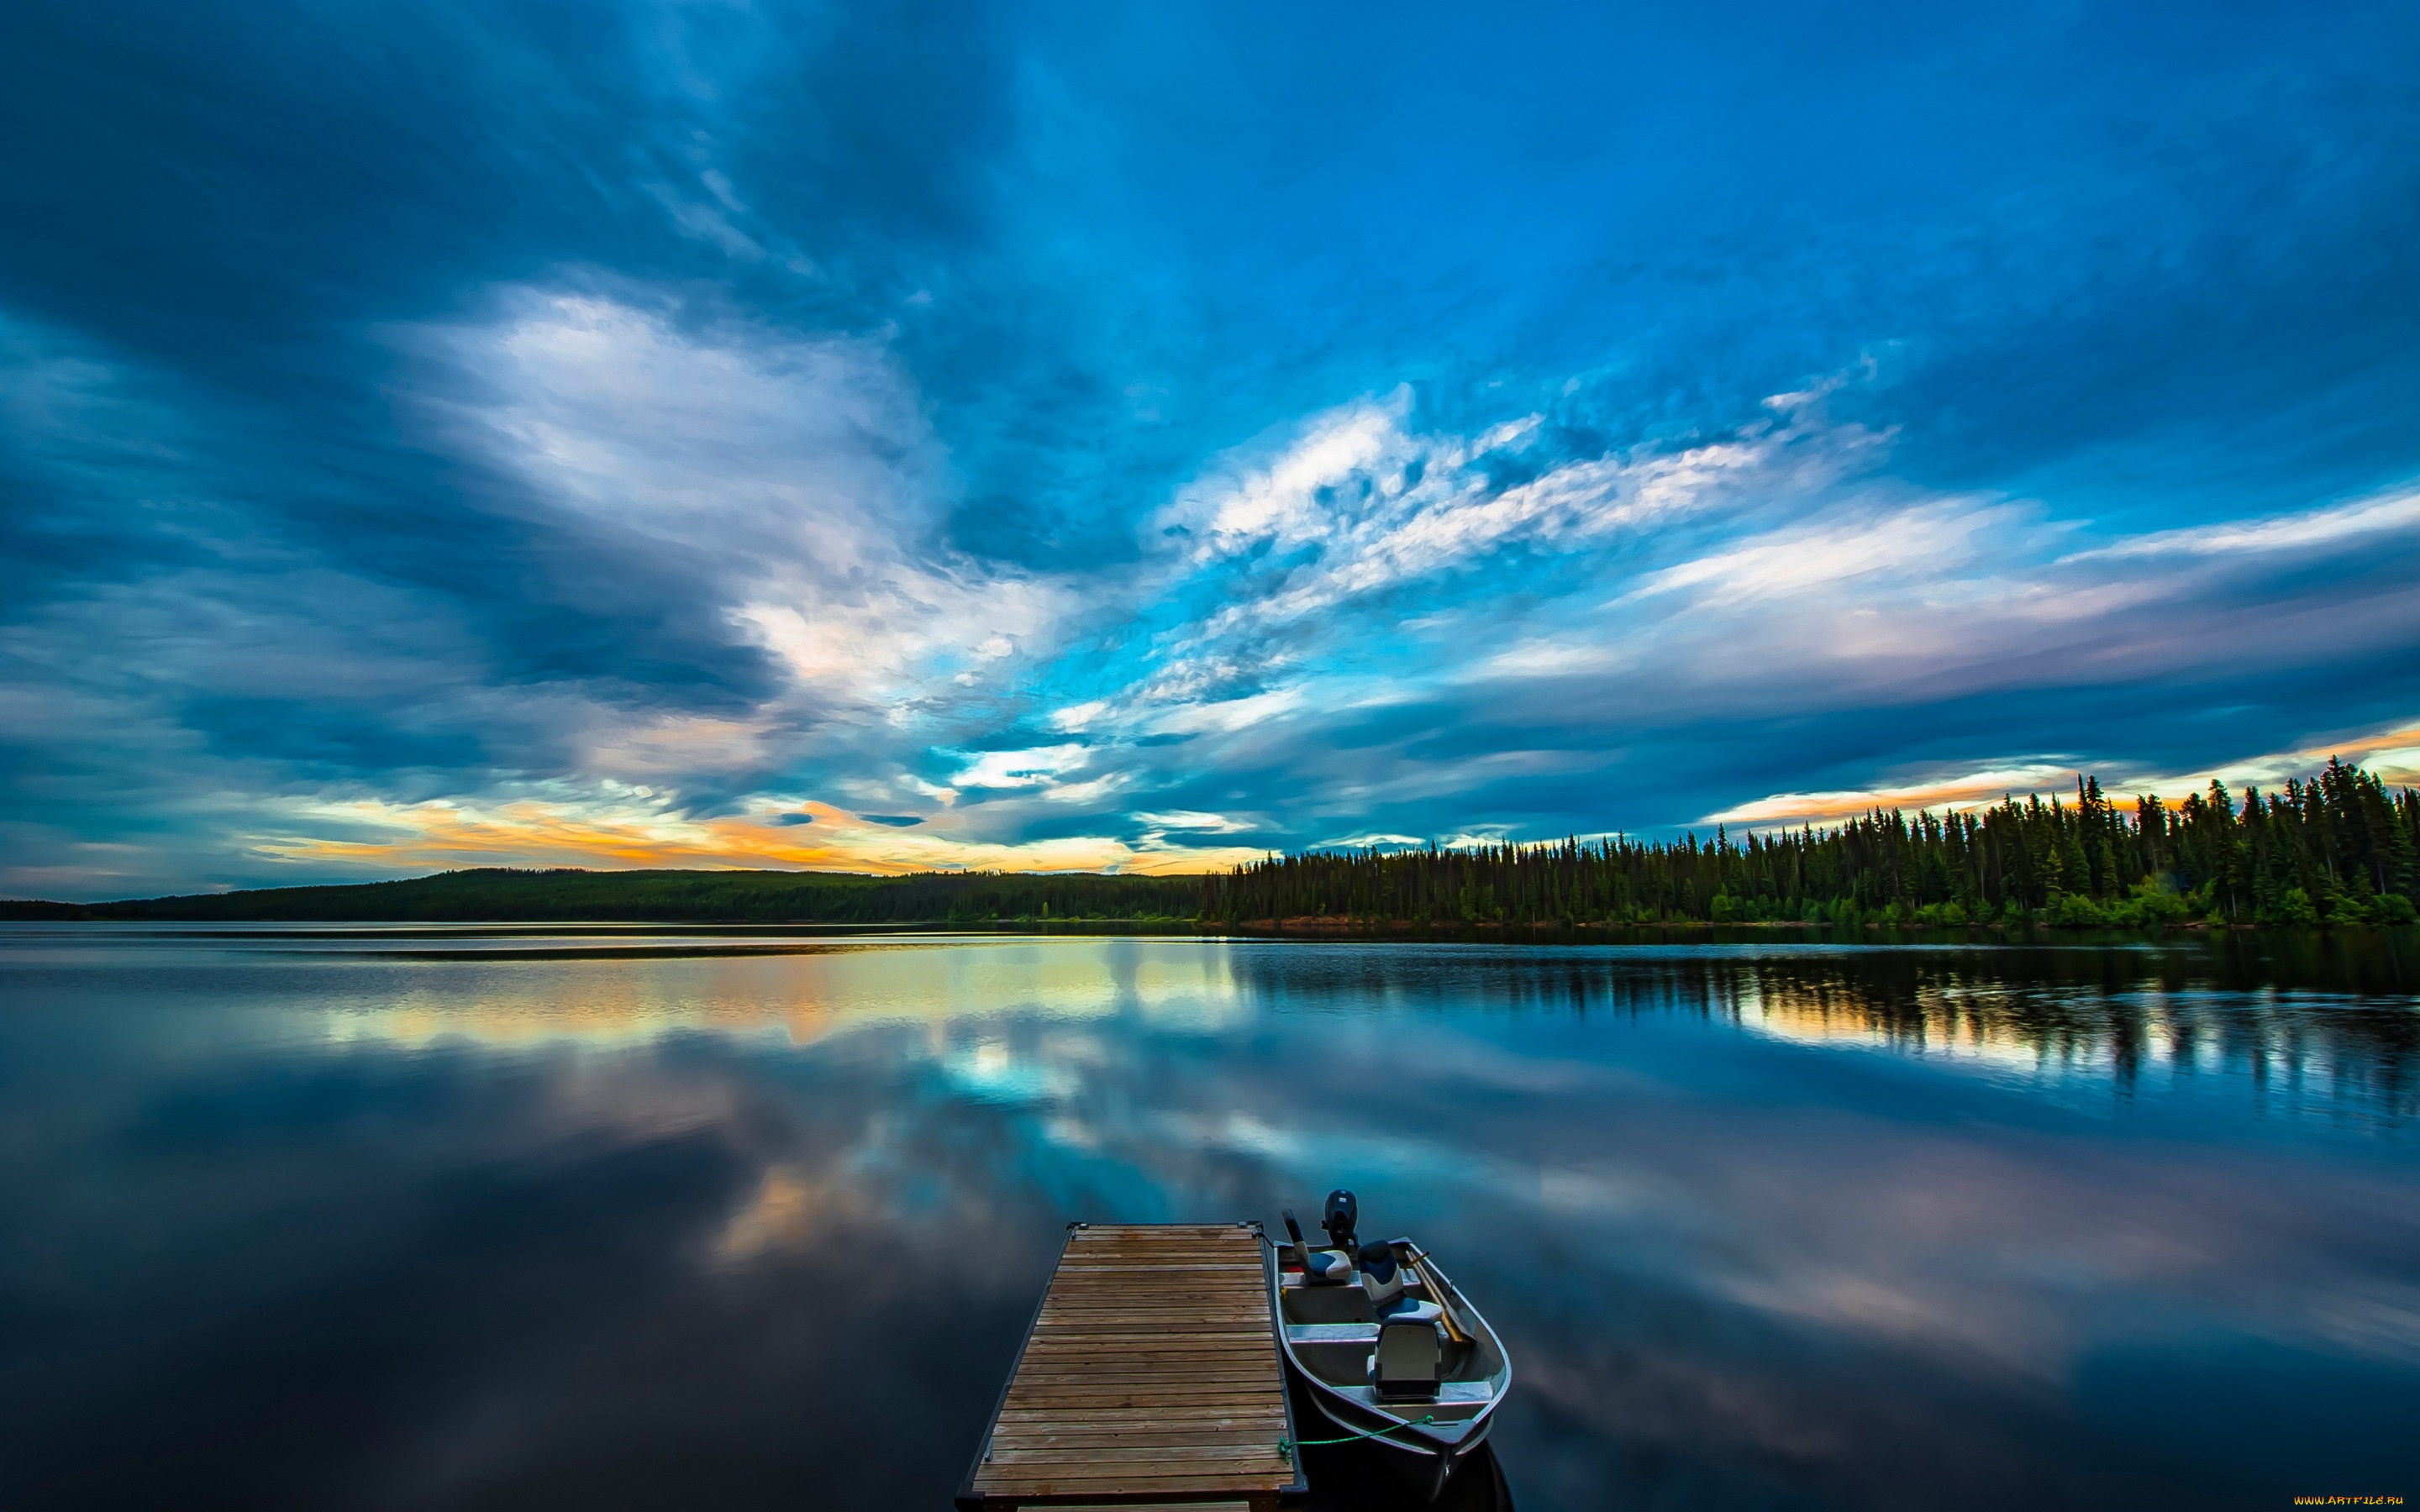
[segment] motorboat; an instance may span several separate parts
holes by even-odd
[[[1326,1244],[1309,1244],[1291,1209],[1281,1212],[1291,1242],[1278,1245],[1272,1296],[1284,1357],[1321,1412],[1344,1437],[1384,1445],[1428,1499],[1434,1502],[1453,1473],[1483,1443],[1511,1383],[1510,1360],[1493,1330],[1428,1255],[1407,1237],[1362,1243],[1357,1233],[1357,1199],[1342,1189],[1329,1194],[1322,1215]]]

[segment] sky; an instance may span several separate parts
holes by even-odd
[[[1198,870],[1278,849],[1763,826],[2068,786],[2086,769],[2120,792],[2285,779],[2339,753],[2420,782],[2420,11],[2405,4],[1569,7],[520,3],[18,4],[0,31],[0,893],[77,899],[405,875],[471,864]]]

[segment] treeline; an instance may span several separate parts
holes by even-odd
[[[1202,878],[1090,874],[923,873],[895,877],[799,872],[524,870],[493,868],[453,872],[409,880],[358,885],[263,889],[89,904],[0,903],[0,918],[141,921],[561,921],[839,924],[1191,919],[1200,914]]]
[[[2073,801],[2032,795],[1975,812],[1875,812],[1835,826],[1665,841],[1606,841],[1414,850],[1320,852],[1271,858],[1208,881],[1203,917],[1229,922],[1319,918],[1376,922],[1559,924],[1683,921],[1940,925],[2020,922],[2132,927],[2199,921],[2288,926],[2412,923],[2420,873],[2420,792],[2389,790],[2371,773],[2333,761],[2320,776],[2266,795],[2248,788],[2240,802],[2218,781],[2172,809],[2151,794],[2133,798],[2131,812],[2103,795],[2096,778],[2080,778]]]
[[[1318,918],[1338,927],[1794,922],[1844,926],[2011,924],[2140,927],[2198,922],[2282,926],[2413,923],[2420,877],[2420,792],[2389,789],[2370,772],[2334,762],[2316,779],[2237,798],[2220,782],[2171,808],[2148,793],[2121,807],[2083,777],[2072,798],[2032,796],[1965,813],[1876,811],[1837,826],[1645,842],[1629,839],[1403,851],[1317,851],[1268,859],[1210,876],[932,872],[894,877],[802,872],[474,869],[381,884],[268,889],[101,903],[0,903],[0,918],[231,921],[599,921],[771,924],[998,923],[1184,920],[1223,927]]]

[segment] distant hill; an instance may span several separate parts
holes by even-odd
[[[1202,909],[1202,879],[1080,873],[1033,874],[932,872],[889,877],[842,872],[671,870],[611,872],[489,868],[450,872],[407,880],[355,885],[272,888],[80,904],[29,901],[0,901],[0,919],[217,921],[621,921],[749,923],[976,922],[996,919],[1116,919],[1194,918]]]

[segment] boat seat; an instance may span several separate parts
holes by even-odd
[[[1373,1242],[1362,1249],[1360,1280],[1377,1319],[1437,1323],[1444,1315],[1439,1303],[1408,1294],[1415,1290],[1425,1292],[1415,1271],[1397,1262],[1390,1245]]]
[[[1369,1357],[1369,1377],[1380,1402],[1434,1400],[1440,1387],[1440,1350],[1436,1328],[1432,1322],[1389,1319],[1379,1325],[1376,1348]]]
[[[1353,1258],[1341,1250],[1311,1250],[1304,1252],[1302,1258],[1303,1278],[1306,1285],[1341,1285],[1355,1279],[1355,1267]]]
[[[1375,1323],[1375,1315],[1362,1288],[1351,1285],[1307,1285],[1289,1274],[1281,1290],[1282,1311],[1286,1322],[1307,1324]]]

